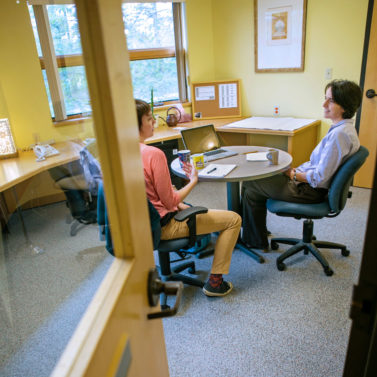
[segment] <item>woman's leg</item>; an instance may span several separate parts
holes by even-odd
[[[197,225],[196,223],[197,234],[208,234],[214,232],[220,232],[216,242],[214,256],[211,271],[212,274],[228,274],[232,253],[238,237],[241,225],[241,219],[239,215],[232,211],[218,210],[209,210],[204,214],[197,215]],[[161,239],[173,239],[188,236],[189,232],[186,222],[178,222],[172,219],[167,225],[162,228]]]

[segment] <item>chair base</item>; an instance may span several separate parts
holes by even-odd
[[[319,262],[322,266],[326,275],[331,276],[333,275],[333,271],[330,267],[327,261],[318,248],[340,249],[343,256],[348,256],[350,253],[346,246],[342,244],[325,241],[317,241],[313,235],[313,224],[312,220],[305,220],[303,227],[303,239],[289,238],[275,238],[271,239],[271,248],[277,251],[279,243],[291,245],[294,245],[277,258],[276,264],[279,271],[285,270],[286,266],[283,261],[293,255],[294,255],[303,250],[305,254],[311,253]]]
[[[170,266],[170,263],[166,264],[166,258],[169,258],[169,253],[160,253],[160,264],[163,263],[164,268],[159,267],[160,276],[163,281],[180,281],[185,284],[203,288],[205,283],[201,280],[179,273],[187,269],[190,274],[194,274],[196,271],[195,266],[195,262],[191,261],[180,264],[174,268]],[[162,308],[168,308],[167,303],[167,297],[163,292],[160,296],[160,303]]]

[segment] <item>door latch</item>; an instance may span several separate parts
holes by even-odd
[[[148,297],[149,305],[153,307],[157,306],[161,292],[167,295],[176,295],[176,300],[174,306],[170,308],[162,310],[159,312],[151,313],[147,315],[148,319],[160,318],[173,316],[177,313],[182,295],[183,289],[183,282],[163,282],[158,274],[157,269],[150,269],[148,277]]]
[[[350,311],[350,318],[354,321],[354,325],[363,331],[368,332],[370,331],[373,324],[374,312],[376,310],[375,305],[376,297],[377,293],[375,287],[365,285],[354,285],[352,300]]]

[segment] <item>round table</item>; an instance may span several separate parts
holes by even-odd
[[[199,177],[199,181],[204,182],[227,182],[227,205],[228,209],[236,212],[242,216],[241,202],[240,197],[240,182],[245,181],[265,178],[282,172],[288,169],[292,161],[291,155],[285,151],[279,150],[278,165],[270,165],[269,161],[246,161],[246,154],[252,152],[267,152],[272,148],[259,146],[228,146],[223,148],[237,152],[237,155],[209,162],[209,164],[234,164],[238,166],[225,177]],[[264,258],[252,249],[248,248],[239,241],[236,246],[238,248],[261,263],[264,263]],[[178,158],[171,162],[171,170],[179,177],[186,178],[185,172],[181,169]]]

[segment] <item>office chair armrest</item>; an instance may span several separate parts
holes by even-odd
[[[195,245],[196,241],[196,215],[206,213],[208,212],[208,209],[204,207],[198,206],[194,206],[178,212],[174,217],[175,220],[181,222],[187,219],[188,219],[187,224],[187,225],[189,229],[189,243],[188,247],[192,247]]]
[[[187,219],[197,215],[198,214],[207,213],[208,211],[208,209],[204,207],[198,206],[194,206],[178,212],[174,217],[175,220],[181,222],[186,220]]]

